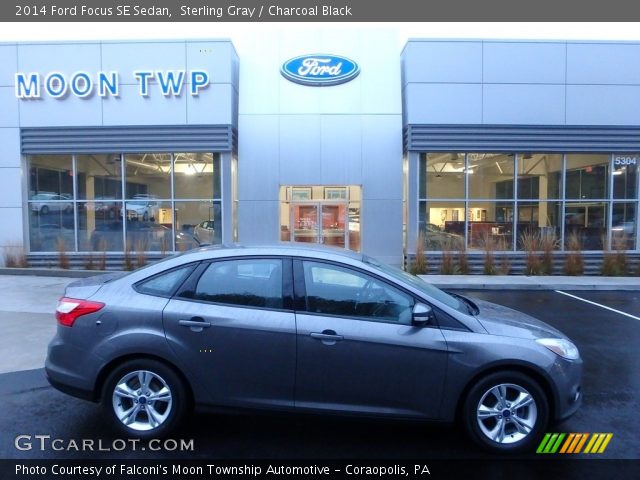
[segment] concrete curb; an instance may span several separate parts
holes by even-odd
[[[113,273],[113,271],[91,270],[77,270],[53,268],[10,268],[4,267],[0,269],[0,275],[34,276],[51,277],[85,278],[108,273]]]
[[[419,275],[427,282],[442,289],[453,290],[583,290],[607,290],[630,291],[640,291],[640,277],[593,277],[537,276],[533,277],[525,276],[498,276],[470,275],[466,276],[456,275],[447,276],[443,275]]]
[[[589,291],[640,291],[640,286],[618,285],[594,285],[548,284],[482,284],[456,285],[435,283],[429,282],[433,285],[444,290],[529,290],[550,291],[554,290]]]

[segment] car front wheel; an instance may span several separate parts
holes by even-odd
[[[129,436],[145,439],[163,437],[170,433],[184,416],[187,404],[187,392],[183,381],[172,369],[160,362],[148,359],[128,361],[115,369],[109,376],[105,384],[102,401],[103,405],[119,429]]]
[[[464,423],[467,431],[473,440],[484,448],[499,452],[520,452],[535,449],[547,426],[549,417],[549,407],[545,393],[537,383],[528,376],[519,372],[498,372],[483,378],[471,388],[464,405]]]

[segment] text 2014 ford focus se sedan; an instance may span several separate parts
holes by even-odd
[[[452,422],[458,418],[478,444],[498,451],[519,451],[535,446],[549,423],[571,416],[581,404],[581,360],[576,346],[559,331],[525,314],[487,302],[446,293],[409,274],[362,255],[334,249],[279,245],[268,247],[208,247],[177,255],[129,274],[105,275],[71,283],[57,308],[58,329],[49,347],[46,370],[51,383],[62,391],[104,404],[114,422],[128,435],[146,438],[168,435],[187,411],[197,405],[368,415]]]

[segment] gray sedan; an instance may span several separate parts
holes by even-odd
[[[57,308],[58,329],[49,347],[45,370],[52,385],[69,394],[103,403],[110,417],[127,435],[145,438],[166,436],[194,406],[204,406],[361,415],[463,423],[470,436],[483,447],[499,451],[517,451],[534,448],[550,422],[571,416],[581,404],[581,361],[577,348],[562,333],[531,317],[505,307],[444,292],[411,275],[360,254],[329,248],[282,245],[266,247],[202,247],[127,274],[113,274],[76,281],[69,285]]]

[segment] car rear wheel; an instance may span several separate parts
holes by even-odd
[[[463,412],[465,428],[473,440],[486,449],[501,452],[521,452],[535,448],[547,427],[549,416],[549,408],[546,396],[541,387],[530,377],[519,372],[498,372],[485,377],[472,387],[466,399]]]
[[[127,362],[115,369],[109,376],[105,384],[102,401],[103,405],[118,428],[130,436],[144,439],[162,437],[171,432],[183,417],[187,406],[187,392],[183,381],[172,369],[160,362],[149,359],[141,359]]]

